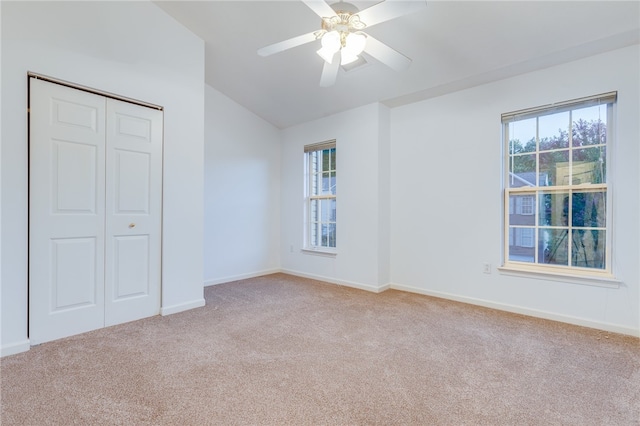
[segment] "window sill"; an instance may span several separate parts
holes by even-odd
[[[600,287],[617,289],[622,285],[622,281],[618,280],[614,276],[609,274],[595,275],[585,275],[562,273],[552,271],[536,270],[516,267],[508,265],[497,268],[500,273],[506,275],[562,282],[576,284],[595,286]]]
[[[320,256],[327,257],[334,257],[337,255],[337,251],[335,249],[321,248],[302,248],[301,251],[303,254],[307,254]]]

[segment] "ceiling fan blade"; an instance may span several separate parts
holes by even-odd
[[[331,64],[325,61],[324,64],[320,82],[320,87],[329,87],[335,84],[341,60],[340,50],[335,53]]]
[[[261,56],[267,56],[304,44],[311,42],[316,40],[316,31],[305,34],[280,42],[261,48],[256,52]]]
[[[361,21],[369,27],[404,15],[416,12],[425,8],[427,4],[425,0],[412,0],[408,1],[404,0],[386,0],[359,12],[358,13]]]
[[[412,61],[411,59],[402,54],[367,34],[366,45],[364,51],[373,57],[396,71],[404,71],[409,67]]]
[[[327,2],[320,0],[302,0],[309,8],[321,18],[325,18],[330,17],[337,16],[335,12]]]

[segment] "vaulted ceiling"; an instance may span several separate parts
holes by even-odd
[[[300,0],[278,1],[157,1],[157,5],[205,41],[206,83],[279,128],[283,128],[374,102],[380,102],[392,107],[565,62],[640,42],[640,1],[495,1],[431,1],[421,11],[368,28],[366,32],[414,60],[408,70],[398,73],[365,54],[367,64],[349,71],[340,70],[334,86],[326,88],[318,86],[324,61],[315,53],[320,47],[319,40],[267,57],[256,54],[258,48],[321,28],[319,17]],[[374,5],[377,1],[350,1],[361,10]]]

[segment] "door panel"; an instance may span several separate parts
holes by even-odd
[[[106,176],[107,182],[106,205],[106,249],[108,254],[105,265],[106,306],[106,326],[159,314],[160,307],[161,251],[162,121],[162,111],[142,107],[111,99],[107,99],[107,131]]]
[[[137,138],[142,142],[151,143],[152,141],[151,136],[153,124],[152,120],[147,117],[139,117],[137,112],[133,113],[137,115],[127,115],[125,111],[121,110],[121,112],[115,112],[115,119],[117,120],[116,127],[116,133],[121,136]]]
[[[104,322],[104,214],[105,183],[104,179],[105,149],[105,99],[75,89],[31,79],[30,86],[30,171],[29,194],[29,308],[30,343],[35,344],[103,327]]]
[[[114,214],[141,214],[145,215],[149,214],[150,197],[151,187],[150,177],[151,161],[151,155],[147,153],[134,152],[116,149],[114,150],[115,160],[115,199]]]
[[[96,214],[96,187],[98,178],[97,173],[98,152],[95,145],[52,139],[50,146],[52,151],[50,155],[52,164],[50,177],[52,197],[53,214],[80,214],[85,213]]]
[[[51,312],[59,312],[70,309],[95,305],[98,288],[96,269],[96,238],[65,238],[65,239],[51,239],[51,289],[52,293],[51,302]]]
[[[114,270],[118,272],[114,276],[114,299],[119,301],[127,298],[143,296],[148,296],[150,283],[149,244],[149,238],[145,235],[138,235],[136,236],[122,236],[114,237]]]

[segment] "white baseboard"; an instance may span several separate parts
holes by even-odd
[[[219,278],[207,280],[203,283],[205,287],[224,283],[246,279],[282,272],[282,270],[278,268],[271,269],[236,275]]]
[[[376,286],[344,280],[339,280],[325,276],[305,273],[293,270],[285,269],[281,269],[280,272],[292,275],[326,282],[334,284],[363,290],[375,293],[380,293],[390,288],[391,288],[390,284],[380,286]]]
[[[205,281],[204,285],[208,286],[282,272],[287,274],[367,291],[375,293],[380,293],[386,290],[391,289],[430,296],[441,298],[523,315],[545,319],[622,334],[640,337],[640,330],[630,327],[565,315],[518,306],[495,302],[438,291],[434,291],[392,283],[378,286],[331,278],[326,276],[307,273],[289,269],[274,269],[267,270]]]
[[[204,298],[197,300],[180,304],[164,307],[161,308],[160,313],[163,316],[169,315],[185,311],[196,308],[205,306],[205,302]]]
[[[29,339],[27,339],[22,341],[2,346],[0,349],[0,357],[3,357],[20,353],[28,351],[30,348],[30,343]]]
[[[518,314],[561,322],[616,333],[640,337],[640,330],[632,328],[604,322],[594,321],[568,315],[559,314],[512,305],[494,302],[486,300],[462,296],[444,292],[426,290],[418,288],[391,283],[390,288],[392,289],[436,297],[485,307]]]

